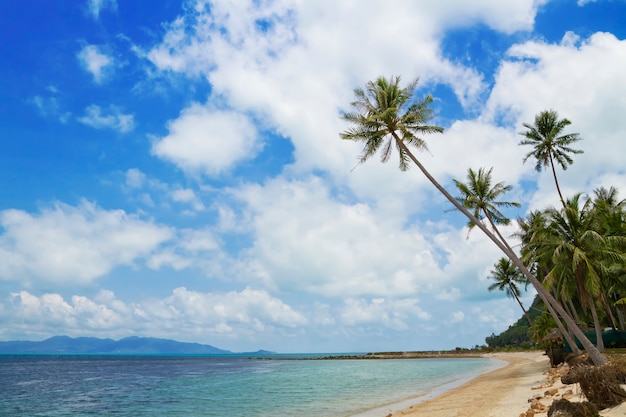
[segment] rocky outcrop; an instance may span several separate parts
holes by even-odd
[[[547,416],[550,417],[595,417],[599,416],[597,409],[589,402],[571,402],[565,399],[560,399],[553,402],[548,411]]]

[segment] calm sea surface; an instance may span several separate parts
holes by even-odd
[[[488,359],[414,359],[392,360],[287,360],[277,355],[270,360],[235,356],[108,356],[0,355],[0,416],[138,416],[265,417],[274,416],[321,417],[343,417],[361,415],[384,415],[393,405],[422,395],[437,387],[467,379],[501,365],[500,361]]]

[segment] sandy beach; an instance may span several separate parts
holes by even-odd
[[[541,352],[498,353],[487,356],[506,361],[508,365],[491,372],[482,375],[459,387],[390,415],[394,417],[514,417],[525,416],[527,411],[533,406],[535,416],[547,415],[547,410],[554,399],[565,398],[574,401],[581,401],[577,385],[563,385],[558,378],[554,379],[549,376],[550,367],[548,358]],[[612,409],[602,410],[599,415],[606,417],[626,416],[626,403]],[[531,402],[535,399],[534,406]]]

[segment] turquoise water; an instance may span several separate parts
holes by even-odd
[[[22,356],[0,355],[0,416],[85,416],[90,415],[139,416],[262,417],[279,416],[317,417],[384,416],[401,402],[421,396],[435,388],[458,382],[500,366],[501,362],[489,359],[319,360],[254,359],[232,356]]]

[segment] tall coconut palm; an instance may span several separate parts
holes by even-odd
[[[543,232],[548,225],[548,221],[544,212],[536,210],[530,212],[525,219],[520,218],[517,220],[520,231],[515,234],[521,241],[521,248],[522,259],[526,265],[531,265],[536,277],[543,283],[547,274],[552,266],[552,258],[550,254],[536,250],[530,243],[536,238],[538,234]],[[545,303],[546,307],[553,317],[553,321],[559,329],[561,335],[565,338],[573,353],[580,356],[581,352],[573,336],[572,330],[568,330],[562,323],[557,314],[549,303]],[[564,308],[570,307],[569,313],[574,317],[575,322],[579,322],[575,309],[573,309],[573,303],[565,301]],[[558,293],[553,290],[553,296],[557,297]]]
[[[494,266],[494,269],[490,270],[490,278],[495,281],[495,282],[488,287],[488,291],[494,291],[495,290],[504,291],[507,296],[516,300],[532,328],[534,337],[538,337],[538,334],[534,324],[523,304],[520,299],[521,291],[518,284],[525,284],[528,282],[516,266],[507,258],[502,257]]]
[[[623,242],[624,238],[619,236],[605,236],[597,230],[592,201],[588,199],[581,206],[581,193],[566,201],[564,210],[546,209],[547,227],[539,232],[528,245],[536,251],[552,258],[552,266],[546,277],[548,285],[555,286],[564,300],[577,295],[581,304],[586,307],[592,316],[597,337],[598,348],[601,352],[604,347],[602,341],[602,328],[595,303],[604,297],[602,278],[608,274],[608,263],[625,263],[626,259],[618,248]]]
[[[593,207],[593,211],[597,229],[602,235],[622,237],[626,236],[626,200],[618,200],[618,190],[614,187],[607,188],[601,187],[594,190]],[[621,299],[626,292],[626,266],[622,263],[612,263],[607,266],[608,274],[605,275],[603,285],[605,289],[601,301],[613,328],[617,328],[617,321],[614,316],[611,304],[615,306],[615,311],[619,320],[619,328],[624,330],[624,310],[619,306],[614,304]],[[619,249],[622,253],[626,252],[626,246],[623,246]]]
[[[487,170],[480,168],[477,173],[469,167],[466,184],[455,179],[454,182],[462,195],[457,200],[466,208],[471,211],[478,220],[487,219],[493,230],[503,242],[508,245],[503,237],[498,230],[497,225],[506,225],[510,224],[510,219],[505,216],[499,209],[502,207],[518,207],[522,206],[518,202],[497,201],[501,196],[511,190],[512,186],[499,182],[492,186],[492,179],[491,175],[493,168]],[[476,226],[471,220],[467,225],[470,230]]]
[[[533,150],[528,153],[524,158],[524,162],[532,157],[536,159],[536,163],[535,170],[540,171],[545,167],[551,168],[556,187],[561,201],[564,207],[565,203],[558,181],[555,168],[555,161],[565,170],[574,162],[569,154],[579,154],[584,151],[571,148],[570,145],[581,140],[578,133],[561,134],[564,128],[572,123],[566,118],[559,120],[557,111],[551,110],[547,110],[541,112],[535,116],[534,124],[524,123],[523,126],[529,130],[519,133],[525,137],[520,143],[520,145],[529,145],[533,146]]]
[[[520,218],[517,220],[520,231],[515,234],[521,241],[522,247],[521,251],[522,259],[526,265],[531,265],[536,277],[543,283],[547,274],[552,267],[552,255],[538,250],[530,244],[541,233],[548,227],[548,220],[545,213],[541,211],[536,210],[530,212],[525,219]],[[556,313],[549,303],[545,303],[546,307],[553,318],[553,321],[559,329],[561,335],[565,338],[573,353],[580,356],[581,352],[573,336],[571,329],[569,330],[564,326]],[[564,308],[570,305],[570,314],[574,317],[576,322],[579,322],[576,310],[572,308],[572,304],[570,300],[570,304],[564,304]],[[553,290],[555,298],[559,295]]]
[[[363,163],[381,150],[381,161],[388,162],[393,146],[398,150],[401,171],[408,169],[408,160],[413,161],[423,174],[447,199],[494,242],[505,254],[528,278],[544,302],[553,306],[557,313],[561,315],[588,352],[594,364],[599,365],[606,363],[606,357],[597,350],[559,303],[524,265],[518,256],[461,204],[440,184],[436,180],[407,147],[412,146],[419,150],[426,150],[426,142],[419,136],[426,133],[435,133],[444,132],[442,127],[425,124],[433,118],[433,111],[428,106],[433,101],[429,95],[420,100],[414,98],[417,80],[404,88],[399,87],[400,77],[392,77],[388,80],[381,76],[377,80],[368,82],[365,90],[358,88],[354,90],[357,100],[350,104],[358,111],[343,114],[343,119],[354,125],[340,134],[341,139],[363,142],[364,147],[359,162]]]

